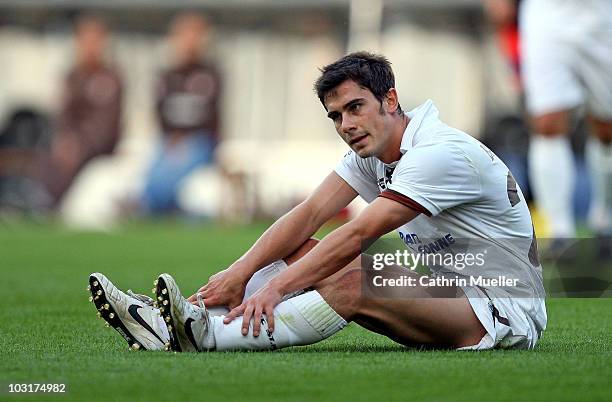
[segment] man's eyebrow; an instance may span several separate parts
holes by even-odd
[[[354,104],[359,103],[365,100],[364,98],[356,98],[346,103],[342,108],[344,110],[348,109],[349,108],[354,105]]]
[[[365,100],[365,98],[357,98],[348,102],[344,105],[342,106],[342,110],[345,110],[349,108],[354,105],[354,104],[359,103]],[[335,115],[339,112],[335,111],[331,111],[326,115],[331,119],[332,119],[334,115]]]

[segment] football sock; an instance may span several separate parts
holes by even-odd
[[[264,267],[255,273],[248,282],[245,288],[245,292],[243,302],[249,298],[257,291],[261,288],[272,279],[278,275],[288,267],[286,263],[282,259],[274,262]]]
[[[208,334],[202,342],[204,349],[221,351],[230,350],[272,350],[290,346],[306,345],[318,342],[330,336],[339,331],[347,325],[346,321],[332,309],[317,291],[309,291],[280,303],[274,308],[275,325],[274,332],[270,334],[267,330],[268,324],[266,319],[262,318],[261,332],[257,338],[252,335],[252,321],[247,336],[243,336],[241,332],[242,324],[242,317],[238,317],[226,326],[223,322],[224,316],[210,317]]]
[[[555,238],[562,237],[571,237],[575,235],[575,226],[573,208],[573,197],[575,177],[575,163],[569,140],[566,136],[547,137],[540,135],[535,135],[531,138],[528,156],[531,185],[537,205],[545,216],[550,229],[550,235]]]
[[[589,218],[592,227],[598,232],[605,234],[612,234],[612,144],[604,144],[599,139],[591,137],[587,143],[586,152],[586,156],[591,176],[592,190]]]
[[[250,297],[272,279],[278,275],[288,267],[286,263],[282,259],[274,262],[256,272],[247,283],[245,289],[245,293],[243,298],[243,302]],[[230,310],[226,307],[220,306],[207,308],[211,316],[226,315]],[[283,301],[300,293],[302,292],[295,292],[284,296]]]

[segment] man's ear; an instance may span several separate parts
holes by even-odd
[[[399,106],[398,94],[395,88],[390,88],[386,95],[385,102],[385,108],[388,113],[392,114],[396,113]]]

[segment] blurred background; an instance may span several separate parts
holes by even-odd
[[[518,67],[519,59],[515,9],[481,0],[177,0],[171,3],[159,0],[0,0],[0,221],[49,218],[78,229],[113,229],[127,220],[167,216],[241,223],[280,216],[305,198],[347,152],[312,89],[320,68],[352,50],[368,50],[385,54],[393,64],[401,103],[406,111],[431,98],[438,106],[444,121],[481,139],[507,163],[525,193],[529,196],[526,157],[528,142]],[[583,164],[584,131],[579,124],[572,137],[579,173],[574,204],[579,217],[585,217],[589,202],[589,182]],[[357,201],[345,211],[344,220],[364,206]]]

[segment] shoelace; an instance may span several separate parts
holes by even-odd
[[[154,307],[154,300],[147,295],[139,294],[134,293],[131,289],[128,289],[127,292],[128,295],[148,305],[149,306]],[[199,307],[203,310],[205,320],[206,319],[207,321],[209,317],[209,313],[205,306],[203,298],[199,292],[196,296]]]
[[[205,309],[205,307],[202,295],[198,292],[196,296],[197,297],[197,301],[200,308]]]
[[[202,295],[198,292],[196,295],[197,300],[198,304],[201,309],[203,313],[203,317],[207,322],[209,319],[209,311],[206,309]]]
[[[153,299],[148,296],[141,294],[137,294],[130,290],[132,289],[128,289],[127,292],[128,295],[148,305],[149,306],[153,307],[154,301]]]

